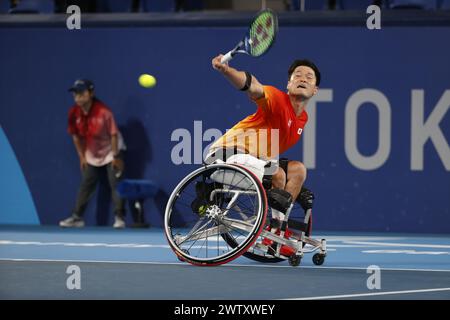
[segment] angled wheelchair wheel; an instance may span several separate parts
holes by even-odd
[[[237,165],[223,164],[212,164],[198,169],[186,176],[177,186],[172,193],[166,207],[164,223],[165,227],[165,233],[171,247],[180,259],[195,265],[210,266],[223,264],[235,259],[246,252],[258,238],[264,226],[268,208],[266,194],[260,181],[248,170]],[[232,239],[233,246],[226,239]]]

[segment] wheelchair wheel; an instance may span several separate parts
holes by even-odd
[[[172,193],[166,207],[164,223],[166,236],[171,247],[180,259],[195,265],[208,266],[223,264],[237,258],[248,250],[257,239],[264,225],[268,209],[266,194],[260,181],[248,170],[237,165],[223,164],[213,164],[198,169],[186,176],[177,186]],[[232,239],[234,245],[230,245],[226,239]]]

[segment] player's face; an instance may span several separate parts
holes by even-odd
[[[74,92],[73,97],[74,95],[74,100],[77,105],[81,107],[88,107],[92,101],[93,97],[93,92],[91,92],[87,90],[86,90],[82,92]]]
[[[316,79],[315,75],[314,70],[309,67],[305,66],[299,66],[293,72],[287,86],[288,93],[293,96],[300,96],[304,98],[309,99],[317,93],[318,89],[316,85]]]

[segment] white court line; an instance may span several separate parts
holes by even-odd
[[[392,295],[403,294],[420,293],[433,292],[450,291],[450,288],[436,288],[434,289],[428,289],[408,290],[398,291],[382,292],[368,293],[354,294],[340,295],[322,296],[299,298],[284,299],[287,300],[315,300],[332,299],[347,298],[362,297],[373,296]]]
[[[328,241],[343,241],[341,242],[350,241],[377,241],[402,240],[406,240],[411,238],[405,237],[382,237],[372,236],[374,237],[368,236],[333,236],[321,235],[318,234],[313,236],[318,239],[323,238],[324,238]]]
[[[26,262],[54,262],[77,263],[94,263],[117,264],[137,264],[160,265],[190,265],[183,262],[162,262],[140,261],[125,261],[103,260],[93,260],[73,259],[67,260],[69,259],[44,259],[22,258],[0,258],[0,261]]]
[[[117,264],[135,264],[158,265],[173,265],[192,266],[191,264],[183,262],[165,262],[143,261],[125,261],[103,260],[82,260],[70,259],[72,260],[62,259],[59,260],[51,259],[16,258],[0,258],[0,261],[27,262],[55,262],[78,263],[94,263]],[[319,269],[342,270],[362,270],[366,271],[368,267],[338,267],[316,266],[300,266],[297,268],[287,265],[259,264],[261,265],[237,264],[232,262],[222,265],[213,267],[213,268],[228,267],[238,267],[273,268],[288,268],[293,270],[310,269],[314,269],[319,270]],[[407,271],[430,272],[450,272],[450,269],[419,269],[397,268],[381,268],[381,271]],[[206,267],[198,267],[202,269]]]
[[[127,243],[123,244],[117,243],[99,243],[67,242],[48,242],[26,241],[18,241],[0,240],[0,245],[12,245],[35,246],[53,246],[76,247],[95,247],[118,248],[130,248],[134,249],[139,248],[155,248],[170,249],[170,246],[166,244],[155,245],[151,244],[145,244]],[[202,246],[197,245],[190,248],[202,248]],[[227,249],[227,247],[218,246],[219,249]]]
[[[30,241],[20,241],[4,240],[0,240],[0,245],[21,245],[28,246],[56,246],[79,247],[97,247],[120,248],[159,248],[170,249],[170,246],[166,244],[159,244],[159,245],[140,243],[123,243],[125,244],[117,243],[96,243],[74,242],[52,242]],[[356,245],[351,245],[347,244],[343,245],[335,244],[328,244],[327,247],[330,248],[368,248],[377,247],[379,246]],[[225,243],[225,240],[220,240],[219,243]],[[226,247],[218,247],[222,249],[226,249]],[[210,242],[216,242],[218,241],[212,240]],[[199,248],[199,246],[194,246],[194,248]]]
[[[426,251],[406,250],[401,250],[395,249],[397,250],[391,250],[383,249],[381,250],[365,250],[361,251],[362,253],[377,254],[395,254],[420,255],[431,255],[435,256],[440,255],[450,255],[450,252],[444,251]]]
[[[31,245],[38,246],[57,246],[80,247],[103,247],[126,248],[170,248],[170,245],[158,245],[148,244],[126,243],[123,244],[119,243],[97,243],[75,242],[52,242],[30,241],[18,241],[4,240],[0,240],[0,245],[26,245],[33,246]]]
[[[426,244],[408,243],[410,244],[404,243],[393,243],[377,242],[373,242],[353,241],[345,241],[343,242],[348,244],[363,245],[379,246],[396,247],[409,247],[430,248],[443,248],[450,249],[450,245],[444,245]]]

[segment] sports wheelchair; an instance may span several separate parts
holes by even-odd
[[[189,174],[175,187],[166,206],[164,222],[165,234],[172,249],[181,261],[201,266],[212,266],[227,263],[241,256],[263,263],[274,263],[287,260],[291,266],[298,266],[305,253],[315,253],[312,258],[314,265],[323,265],[327,252],[325,239],[317,240],[311,238],[313,193],[304,187],[298,198],[293,201],[285,191],[271,188],[271,180],[267,181],[267,167],[273,168],[274,162],[263,162],[263,168],[256,169],[240,161],[231,158],[225,162],[218,160],[211,164],[207,164]],[[272,218],[272,210],[284,211],[284,220]],[[294,212],[302,215],[301,219],[294,219]],[[260,162],[261,160],[246,155]]]

